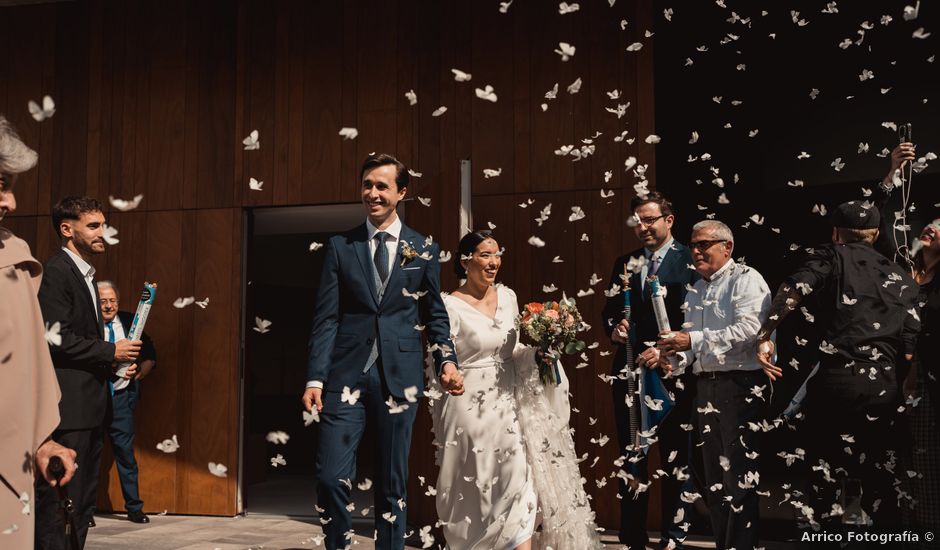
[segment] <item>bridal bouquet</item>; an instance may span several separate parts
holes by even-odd
[[[540,350],[538,363],[540,379],[545,384],[553,383],[557,385],[560,381],[560,373],[557,364],[561,354],[573,355],[582,352],[586,347],[585,342],[577,338],[577,333],[587,329],[575,304],[574,300],[564,297],[558,302],[533,302],[526,304],[517,320],[517,326],[537,344]]]

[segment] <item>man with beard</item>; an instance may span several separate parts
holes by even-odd
[[[39,300],[44,320],[51,326],[58,324],[60,341],[50,344],[50,350],[62,396],[59,404],[60,422],[52,437],[56,441],[76,451],[79,469],[67,488],[74,507],[79,543],[83,547],[95,506],[100,458],[103,441],[103,429],[109,402],[108,382],[117,363],[136,361],[142,342],[123,340],[113,343],[105,341],[93,266],[89,263],[93,257],[104,252],[103,232],[105,219],[99,201],[86,197],[65,197],[53,207],[52,220],[61,242],[61,250],[45,263],[43,279],[39,291]],[[57,534],[64,530],[62,515],[57,513],[57,497],[53,488],[41,478],[37,482],[37,547],[44,549],[61,549]]]

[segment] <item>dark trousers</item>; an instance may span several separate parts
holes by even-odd
[[[380,366],[377,362],[369,371],[361,375],[354,389],[362,393],[355,404],[341,401],[341,392],[327,391],[323,393],[323,408],[321,412],[317,464],[318,488],[318,505],[325,510],[321,515],[322,521],[328,521],[324,526],[326,547],[331,550],[345,548],[352,543],[346,533],[352,529],[351,515],[346,507],[351,500],[351,489],[346,483],[356,484],[356,460],[357,452],[367,421],[374,427],[377,439],[374,477],[376,548],[382,550],[403,550],[406,524],[406,510],[403,506],[407,492],[408,460],[414,419],[420,403],[408,403],[408,409],[393,415],[387,403],[389,393],[382,379]]]
[[[679,481],[673,470],[689,465],[690,433],[681,429],[681,424],[691,422],[692,405],[694,401],[694,388],[686,381],[685,390],[676,390],[674,381],[666,380],[667,388],[676,395],[676,404],[659,426],[657,431],[660,460],[659,467],[669,474],[659,479],[661,491],[661,505],[660,509],[662,530],[660,545],[664,548],[671,539],[679,550],[687,534],[678,525],[690,520],[693,506],[680,500],[682,491],[694,492],[694,485],[690,479]],[[649,540],[646,528],[649,496],[648,490],[637,494],[629,490],[623,478],[619,478],[620,522],[619,541],[632,549],[643,549]],[[628,388],[626,380],[616,380],[613,384],[614,411],[621,454],[630,443],[629,438],[629,411],[626,405]],[[650,465],[646,455],[636,464],[625,463],[624,468],[630,467],[630,473],[643,483],[649,483],[648,469]],[[679,509],[683,509],[683,519],[679,522],[674,521]],[[673,451],[677,455],[672,462],[667,461]],[[691,475],[689,468],[685,468],[684,475]]]
[[[869,376],[871,367],[879,374],[884,369],[879,366],[857,363],[851,368],[821,365],[819,372],[809,381],[802,409],[804,419],[800,429],[806,440],[814,442],[808,448],[805,463],[808,500],[817,512],[817,519],[830,531],[842,531],[848,516],[818,517],[823,513],[828,513],[834,504],[857,496],[862,509],[868,515],[876,529],[899,529],[900,515],[895,481],[904,476],[905,452],[910,445],[909,430],[904,417],[897,411],[901,398],[897,382],[877,375],[873,381]],[[821,459],[829,464],[829,472],[811,470]],[[843,485],[848,487],[847,495],[842,496]]]
[[[138,512],[142,510],[143,503],[139,496],[138,481],[138,465],[134,455],[134,410],[136,406],[136,391],[130,388],[115,392],[112,398],[113,408],[113,418],[110,424],[108,431],[119,475],[126,511],[131,512]]]
[[[103,431],[101,427],[84,430],[66,430],[53,432],[52,438],[60,444],[76,451],[78,468],[72,480],[65,486],[74,508],[73,516],[75,520],[80,546],[84,548],[89,522],[93,517],[96,499],[101,450],[103,443]],[[36,482],[36,548],[42,550],[65,550],[69,548],[65,533],[65,525],[56,489],[52,487],[40,476]]]
[[[752,431],[748,426],[749,422],[759,423],[765,418],[766,402],[750,393],[751,387],[768,385],[768,379],[762,370],[721,373],[714,377],[706,374],[697,377],[697,407],[700,411],[710,403],[717,411],[708,413],[699,411],[697,418],[699,436],[703,443],[702,450],[706,486],[703,491],[708,506],[717,549],[734,548],[738,550],[751,550],[758,545],[759,498],[755,481],[750,488],[740,488],[739,483],[746,483],[746,473],[758,473],[759,431]],[[728,470],[721,466],[722,457],[727,459]],[[721,488],[713,491],[716,484],[721,484]],[[746,453],[753,453],[754,458],[749,458]]]

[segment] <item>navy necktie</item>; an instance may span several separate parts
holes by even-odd
[[[388,277],[389,273],[389,254],[385,241],[388,236],[388,232],[380,231],[375,234],[374,238],[377,240],[375,253],[374,256],[374,264],[380,279],[384,283]]]
[[[657,255],[654,254],[651,259],[651,263],[649,271],[649,276],[656,275],[661,264],[661,258]]]

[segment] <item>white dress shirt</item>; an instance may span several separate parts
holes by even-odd
[[[400,233],[403,225],[399,217],[396,215],[395,220],[389,227],[383,230],[388,234],[385,240],[385,245],[388,251],[389,268],[388,273],[391,275],[396,257]],[[377,242],[375,239],[375,234],[380,231],[367,218],[366,224],[369,241],[368,244],[371,259],[375,257]]]
[[[119,316],[116,315],[111,323],[111,327],[114,332],[114,342],[116,342],[126,338],[126,331],[121,322]],[[105,340],[109,340],[110,336],[108,333],[108,324],[109,323],[105,322]]]
[[[690,336],[692,349],[680,353],[679,372],[684,371],[691,363],[694,373],[717,371],[758,370],[762,367],[756,359],[756,340],[763,320],[768,316],[772,298],[769,288],[762,276],[753,268],[735,263],[732,258],[707,281],[700,278],[687,295],[684,329]]]
[[[88,289],[96,316],[100,321],[100,307],[94,286],[94,282],[95,268],[89,264],[82,258],[66,247],[62,247],[62,250],[66,252],[76,265],[84,278]]]
[[[385,245],[388,250],[389,269],[387,273],[391,274],[395,264],[398,246],[401,230],[403,225],[399,217],[396,215],[395,219],[390,226],[383,230],[388,234],[385,240]],[[377,246],[377,242],[374,237],[379,230],[367,219],[366,224],[370,257],[374,259]],[[317,380],[311,380],[306,383],[306,388],[323,388],[323,381]]]

